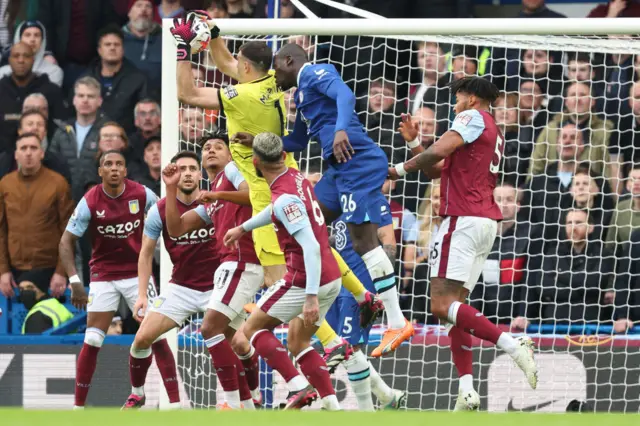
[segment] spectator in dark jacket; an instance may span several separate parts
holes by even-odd
[[[470,297],[472,305],[493,321],[497,323],[507,323],[523,311],[527,288],[527,279],[530,271],[540,269],[542,245],[540,226],[531,225],[528,221],[518,221],[517,217],[520,207],[517,190],[512,184],[503,184],[495,188],[494,197],[503,215],[503,219],[498,225],[497,235],[490,253],[484,265],[481,282],[475,287]]]
[[[608,319],[601,317],[605,301],[605,294],[609,288],[615,262],[613,257],[600,241],[589,240],[589,236],[593,231],[593,224],[585,210],[572,209],[567,212],[565,222],[565,234],[567,239],[560,242],[556,248],[551,248],[545,252],[545,256],[541,272],[536,274],[539,278],[533,281],[540,285],[529,289],[527,316],[528,321],[539,320],[544,323],[576,323],[593,322]],[[533,312],[535,307],[539,307],[540,313]],[[535,284],[530,282],[530,287]]]
[[[146,141],[151,137],[160,135],[161,127],[161,109],[159,104],[152,99],[148,98],[142,100],[137,103],[134,109],[135,125],[136,129],[135,132],[128,135],[130,149],[137,160],[142,161]]]
[[[100,57],[91,66],[88,74],[101,83],[103,100],[102,109],[107,116],[121,125],[129,132],[134,131],[134,106],[142,99],[147,98],[147,83],[145,75],[135,68],[131,62],[124,58],[123,42],[124,38],[121,30],[117,27],[112,26],[102,30],[99,37],[98,52]]]
[[[112,5],[112,0],[41,0],[39,3],[38,20],[43,23],[46,30],[47,44],[63,69],[64,73],[63,87],[66,94],[70,91],[76,79],[86,71],[88,64],[96,57],[97,35],[97,30],[118,19]]]
[[[160,188],[162,164],[161,161],[161,140],[159,136],[150,137],[145,143],[144,148],[144,165],[142,165],[139,172],[135,174],[131,174],[131,179],[132,179],[146,186],[155,192],[160,198]]]
[[[44,117],[39,111],[27,111],[21,117],[19,124],[18,135],[29,133],[37,134],[41,141],[41,146],[44,152],[44,147],[43,142],[46,137],[46,122]],[[63,176],[70,186],[72,181],[70,170],[64,158],[53,152],[45,151],[42,163],[43,166]],[[8,174],[13,171],[17,170],[18,164],[14,154],[4,152],[0,154],[0,178]]]
[[[47,75],[37,75],[32,72],[34,61],[34,52],[27,44],[20,42],[12,47],[9,61],[13,74],[0,79],[0,152],[8,152],[13,154],[15,147],[15,137],[25,98],[32,93],[42,93],[47,99],[52,119],[66,119],[66,113],[61,89],[49,81]]]
[[[57,130],[51,142],[49,151],[56,153],[64,158],[70,167],[73,181],[72,190],[73,199],[78,202],[84,194],[83,170],[93,166],[98,148],[99,129],[108,119],[99,113],[99,109],[102,104],[102,99],[100,93],[100,85],[93,77],[85,76],[76,81],[74,88],[73,104],[76,111],[76,117],[64,123],[64,127]]]
[[[130,2],[130,8],[128,13],[129,21],[122,29],[124,36],[124,52],[126,58],[148,77],[149,87],[150,91],[154,93],[158,100],[161,84],[162,34],[161,26],[153,21],[153,2],[150,0],[135,0]]]
[[[629,242],[624,245],[621,257],[618,262],[617,269],[617,275],[615,283],[615,293],[614,330],[619,333],[624,332],[630,328],[636,323],[640,325],[640,230],[636,230],[631,234]]]
[[[522,8],[517,17],[524,18],[566,18],[566,16],[557,12],[550,10],[546,5],[544,0],[522,0]]]

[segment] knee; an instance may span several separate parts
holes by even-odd
[[[251,322],[246,322],[243,327],[243,330],[242,330],[244,337],[247,341],[249,343],[254,335],[258,330],[249,323]]]
[[[290,353],[295,357],[297,357],[302,351],[308,347],[309,347],[309,344],[301,341],[297,339],[293,339],[289,338],[287,342],[287,348]]]
[[[216,311],[209,311],[205,316],[200,328],[200,332],[205,340],[220,334],[224,334],[229,322],[228,318],[223,314]]]
[[[236,354],[242,355],[247,354],[250,350],[250,345],[248,340],[245,335],[243,330],[238,330],[234,335],[231,341],[232,348]]]
[[[448,320],[448,313],[451,303],[456,299],[452,299],[444,297],[435,297],[437,298],[432,297],[431,302],[431,310],[434,315],[442,320]]]
[[[151,347],[155,340],[155,339],[147,333],[140,331],[134,337],[133,347],[139,350],[147,349]]]
[[[99,329],[95,328],[87,328],[85,334],[84,343],[91,346],[100,348],[102,345],[105,338],[105,332]]]

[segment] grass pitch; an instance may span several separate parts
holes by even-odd
[[[125,412],[115,409],[89,409],[77,412],[65,411],[37,411],[17,409],[0,409],[0,425],[5,426],[148,426],[205,426],[209,425],[244,426],[361,426],[369,425],[394,426],[537,426],[640,426],[640,415],[632,414],[557,414],[511,413],[496,414],[482,413],[410,412],[378,412],[374,413],[301,411],[295,412],[262,411],[250,412],[241,411],[233,412],[222,412],[199,410],[177,411],[145,411]]]

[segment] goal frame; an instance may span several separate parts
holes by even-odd
[[[507,18],[502,19],[488,18],[453,19],[390,19],[370,17],[372,19],[220,19],[216,21],[220,28],[220,35],[245,35],[283,36],[298,35],[325,36],[337,35],[356,36],[455,36],[491,35],[496,36],[522,35],[541,36],[561,35],[582,36],[598,36],[636,34],[640,25],[640,18],[605,18],[529,19]],[[166,165],[178,151],[179,125],[179,103],[177,97],[176,74],[176,55],[166,52],[175,52],[175,44],[170,31],[173,19],[163,19],[162,28],[163,55],[162,60],[162,95],[161,102],[162,120],[161,137],[163,142],[161,156],[162,164]],[[173,265],[167,252],[163,247],[160,258],[160,292],[165,290],[171,276]],[[175,329],[165,334],[177,361],[177,330]],[[160,409],[167,408],[169,404],[164,386],[160,384]],[[161,185],[161,195],[166,197],[166,189],[163,181]]]

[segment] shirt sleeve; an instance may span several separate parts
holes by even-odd
[[[158,198],[154,192],[152,190],[145,186],[146,198],[145,213],[149,212],[150,208],[156,204],[158,200]]]
[[[302,228],[311,226],[304,204],[298,196],[290,194],[286,194],[279,197],[274,204],[273,207],[274,214],[292,236]]]
[[[80,237],[85,233],[88,228],[91,218],[91,213],[85,198],[83,197],[78,204],[75,209],[71,216],[65,230],[78,237]]]
[[[207,210],[204,205],[198,205],[194,210],[205,223],[207,225],[211,225],[212,221],[210,216],[207,212]]]
[[[218,91],[219,102],[224,111],[228,111],[227,112],[240,109],[239,101],[241,101],[241,96],[242,88],[239,86],[231,85],[227,85]]]
[[[229,162],[225,167],[224,172],[227,179],[232,183],[236,190],[238,190],[240,185],[245,181],[243,176],[234,162]]]
[[[471,143],[478,139],[485,129],[484,120],[480,112],[474,109],[470,109],[460,113],[456,116],[450,130],[454,131],[460,134],[466,144]]]
[[[409,211],[405,209],[403,212],[402,229],[402,236],[403,242],[413,242],[417,241],[417,220],[415,216]]]
[[[145,221],[144,230],[144,234],[148,237],[154,240],[159,240],[163,227],[162,222],[157,205],[153,205],[149,210],[146,217]]]
[[[314,86],[316,90],[336,101],[337,113],[335,131],[346,130],[348,127],[355,110],[356,99],[354,94],[350,88],[344,82],[333,66],[321,66],[314,67],[308,71],[309,77],[310,85]]]

